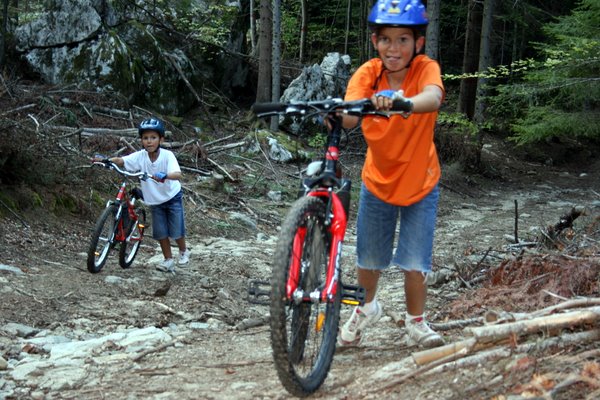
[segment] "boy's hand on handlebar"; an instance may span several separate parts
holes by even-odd
[[[414,105],[412,101],[404,96],[403,90],[394,91],[392,90],[384,90],[374,94],[371,99],[375,107],[379,110],[383,110],[400,109],[405,111],[401,114],[406,118],[412,113],[413,107]]]
[[[91,162],[100,162],[106,164],[110,163],[110,159],[105,156],[97,154],[92,157]]]
[[[163,172],[159,172],[153,175],[152,174],[152,179],[153,179],[158,182],[165,182],[166,178],[167,178],[167,174]]]

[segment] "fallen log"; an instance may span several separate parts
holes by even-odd
[[[495,342],[515,335],[520,336],[527,334],[538,332],[558,331],[564,328],[587,324],[597,323],[600,319],[600,306],[593,307],[566,313],[539,317],[528,320],[522,320],[500,325],[491,325],[480,327],[469,327],[464,329],[465,333],[474,337],[481,343],[490,342]]]

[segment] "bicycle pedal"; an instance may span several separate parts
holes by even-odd
[[[364,305],[366,296],[366,290],[362,287],[355,285],[343,284],[342,298],[341,302],[344,304],[351,305],[360,306]]]
[[[270,286],[270,282],[266,281],[256,280],[250,280],[248,288],[248,296],[247,298],[248,302],[255,304],[267,305],[270,304],[270,292],[271,294]]]

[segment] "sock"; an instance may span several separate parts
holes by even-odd
[[[407,311],[406,316],[406,323],[416,323],[420,322],[424,320],[424,316],[423,314],[416,316],[410,315]]]
[[[378,308],[376,299],[373,299],[370,303],[366,303],[362,306],[360,306],[360,311],[367,315],[372,315],[376,313],[377,309]]]

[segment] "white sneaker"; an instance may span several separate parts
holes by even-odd
[[[367,327],[376,323],[383,315],[382,308],[378,302],[376,304],[376,312],[372,315],[365,314],[359,307],[355,307],[350,318],[342,327],[339,333],[337,342],[338,346],[354,346],[359,345],[362,341],[364,332]]]
[[[178,265],[184,265],[188,263],[189,262],[189,258],[191,254],[191,251],[188,249],[184,250],[186,251],[180,253],[178,263]]]
[[[163,260],[160,264],[159,263],[156,267],[157,270],[164,272],[169,272],[174,273],[175,271],[174,260],[171,258]]]
[[[430,348],[440,346],[444,344],[443,338],[437,333],[431,329],[424,319],[417,322],[407,321],[405,325],[406,327],[406,342],[408,346],[412,346],[416,345],[420,347]]]

